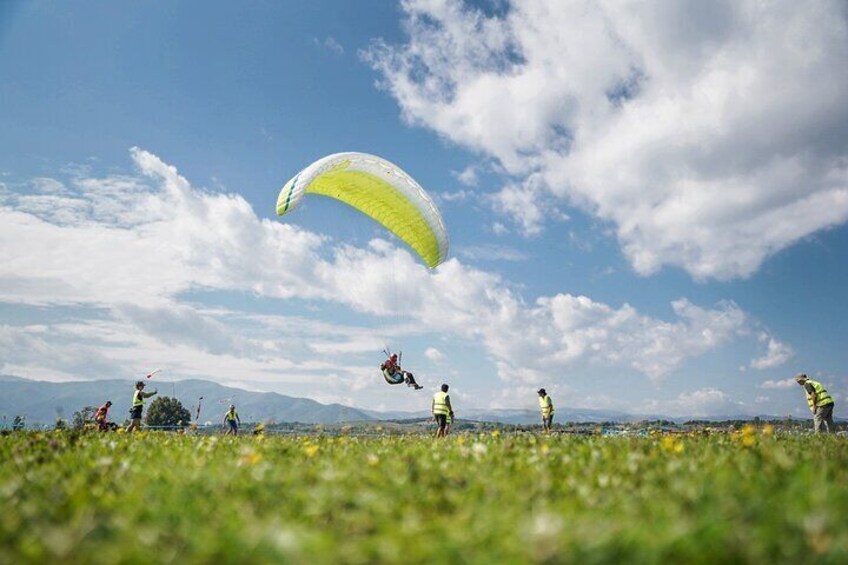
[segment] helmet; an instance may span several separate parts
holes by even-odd
[[[396,360],[398,356],[396,355],[398,354],[392,354],[390,358],[393,360]]]
[[[144,381],[137,381],[135,386],[137,387],[142,386],[142,387],[146,385],[145,384]]]

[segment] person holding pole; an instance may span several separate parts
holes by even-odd
[[[131,418],[131,422],[126,429],[127,434],[139,429],[140,429],[142,414],[144,406],[144,400],[157,394],[157,389],[150,393],[142,392],[146,384],[142,381],[138,381],[135,386],[136,389],[133,395],[132,407],[130,410]]]

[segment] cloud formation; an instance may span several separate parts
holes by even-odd
[[[138,174],[73,178],[61,184],[39,181],[51,189],[37,195],[7,190],[0,199],[0,301],[30,307],[64,307],[86,312],[68,323],[3,327],[0,340],[6,370],[30,376],[72,374],[111,376],[122,367],[141,364],[144,357],[166,359],[179,375],[219,377],[238,374],[243,381],[307,383],[318,375],[356,390],[376,385],[365,354],[381,349],[383,331],[393,335],[427,334],[464,340],[482,347],[504,383],[538,383],[575,364],[624,368],[658,380],[671,374],[687,360],[711,351],[748,332],[749,318],[735,303],[727,302],[706,308],[680,298],[672,303],[674,318],[668,321],[646,316],[627,304],[617,307],[565,292],[527,302],[506,280],[452,259],[431,273],[408,252],[378,238],[364,248],[351,247],[288,223],[260,219],[241,196],[194,189],[176,169],[149,152],[135,148],[130,152]],[[389,320],[401,308],[410,322],[389,328],[347,327],[289,316],[266,316],[201,306],[186,296],[201,296],[208,291],[243,293],[271,301],[296,300],[345,308],[362,314],[362,320]],[[425,356],[436,362],[444,352],[431,349]]]
[[[665,414],[678,417],[683,416],[687,417],[736,416],[750,414],[751,408],[723,391],[712,387],[706,387],[694,391],[681,393],[675,398],[669,401],[660,402],[652,401],[647,403],[644,407],[644,413]]]
[[[760,336],[760,342],[767,342],[767,350],[764,356],[753,359],[750,364],[751,368],[761,370],[777,367],[782,365],[794,356],[793,348],[762,332]]]
[[[492,14],[455,0],[406,0],[402,4],[409,41],[395,46],[378,40],[363,56],[381,74],[381,83],[399,103],[405,119],[499,162],[507,176],[503,190],[492,200],[495,208],[511,216],[525,235],[536,235],[545,225],[551,201],[579,208],[613,225],[623,251],[636,271],[647,276],[665,265],[679,266],[698,279],[730,279],[752,275],[767,257],[818,231],[844,223],[848,217],[848,73],[848,9],[836,0],[813,3],[739,1],[654,3],[526,1],[506,3]]]
[[[444,354],[439,350],[433,347],[430,347],[425,350],[424,355],[434,363],[439,363],[444,360]]]
[[[334,38],[332,36],[328,36],[322,41],[317,38],[313,38],[314,45],[319,45],[325,49],[337,55],[343,55],[345,51],[343,46]]]
[[[795,378],[786,378],[788,379],[776,380],[767,380],[760,384],[760,388],[765,389],[785,389],[794,388],[798,386],[794,379]]]

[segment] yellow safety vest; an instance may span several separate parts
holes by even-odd
[[[449,415],[451,411],[448,405],[448,400],[449,396],[447,393],[439,391],[433,395],[433,413],[437,415],[441,414],[445,415]]]
[[[545,395],[544,397],[540,397],[539,400],[542,416],[546,418],[550,416],[554,413],[554,409],[552,401],[549,395]]]
[[[235,421],[237,418],[237,412],[234,410],[230,411],[228,411],[226,415],[226,419],[229,421]]]
[[[834,400],[819,382],[808,379],[807,383],[811,384],[815,390],[815,395],[807,394],[807,399],[809,407],[812,408],[814,399],[815,397],[817,407],[835,403]]]
[[[140,390],[136,390],[133,396],[133,407],[139,406],[143,406],[144,404],[144,398],[142,395],[142,391]]]

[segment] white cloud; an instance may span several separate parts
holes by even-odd
[[[654,3],[526,1],[512,2],[499,15],[487,15],[458,1],[409,0],[403,3],[409,40],[405,45],[376,44],[363,56],[382,74],[382,85],[397,99],[405,119],[496,160],[507,173],[506,185],[493,202],[498,209],[513,217],[525,235],[537,235],[545,223],[543,197],[553,198],[613,223],[624,253],[638,273],[651,274],[664,265],[681,266],[697,279],[745,277],[756,271],[765,258],[815,232],[844,223],[848,217],[848,76],[848,25],[844,5],[836,0],[805,4],[787,1],[764,4],[755,1]]]
[[[481,245],[459,247],[455,251],[456,255],[470,260],[491,261],[505,261],[516,262],[525,261],[529,258],[526,254],[514,248],[492,244],[485,244]]]
[[[441,363],[444,359],[444,354],[439,350],[433,347],[430,347],[425,350],[424,354],[426,358],[435,363]]]
[[[664,415],[676,417],[697,417],[734,416],[750,414],[750,410],[743,402],[736,400],[730,395],[718,389],[711,387],[706,387],[694,391],[681,393],[676,398],[666,401],[649,401],[642,406],[642,413]]]
[[[536,236],[541,233],[543,220],[546,216],[539,186],[534,183],[523,183],[521,184],[509,184],[502,188],[498,193],[491,195],[488,199],[496,210],[509,214],[518,226],[521,233],[528,237]]]
[[[535,412],[539,410],[538,397],[537,391],[540,385],[518,384],[500,386],[490,399],[486,409],[510,410],[521,409]],[[562,410],[566,407],[571,408],[611,409],[616,401],[605,397],[578,395],[573,387],[567,384],[546,383],[544,387],[554,402],[556,409]]]
[[[272,296],[321,295],[320,290],[308,291],[315,273],[300,273],[275,280],[271,273],[286,273],[312,258],[324,242],[321,237],[285,224],[259,220],[246,200],[234,195],[208,194],[193,190],[183,177],[152,154],[134,148],[132,155],[143,177],[76,180],[77,193],[50,204],[58,215],[24,197],[3,199],[0,229],[0,276],[7,280],[0,288],[0,299],[15,302],[54,304],[88,303],[109,306],[128,302],[143,307],[164,305],[179,293],[200,287],[252,291]]]
[[[722,391],[714,388],[704,388],[694,391],[680,394],[676,400],[675,405],[679,410],[696,415],[704,415],[713,413],[717,410],[727,406],[730,397]]]
[[[329,36],[322,41],[317,38],[313,38],[313,42],[317,45],[321,46],[325,49],[337,55],[343,55],[345,51],[343,46],[334,38]]]
[[[272,338],[264,324],[233,324],[229,313],[212,314],[196,311],[186,317],[185,306],[179,316],[191,319],[197,326],[186,325],[181,319],[173,326],[168,318],[157,322],[157,327],[138,325],[135,319],[126,318],[119,314],[99,320],[89,312],[80,311],[78,319],[46,325],[0,326],[0,350],[3,354],[0,372],[44,380],[82,380],[94,378],[139,378],[155,366],[167,367],[167,378],[207,378],[223,383],[238,379],[246,382],[261,383],[266,389],[281,385],[288,388],[297,387],[313,393],[314,383],[332,380],[346,388],[358,391],[370,385],[376,390],[378,383],[373,377],[374,367],[357,363],[358,358],[348,355],[335,358],[326,352],[314,356],[309,343],[313,335],[308,325],[289,317],[267,322],[276,329]],[[230,331],[238,335],[235,345],[229,342],[206,344],[203,339],[210,336],[208,328],[228,323]],[[345,327],[338,327],[335,334],[344,342]],[[213,341],[222,339],[213,332]],[[345,363],[338,362],[341,357],[347,358]]]
[[[454,172],[453,174],[463,185],[471,187],[476,187],[479,181],[477,169],[474,165],[468,165],[463,171],[459,172]]]
[[[674,322],[665,322],[641,315],[627,304],[618,309],[593,301],[587,297],[561,294],[553,297],[538,299],[536,309],[530,311],[527,320],[517,320],[513,327],[522,328],[520,337],[511,343],[502,343],[495,339],[492,348],[498,347],[505,352],[503,365],[507,365],[511,350],[523,350],[525,354],[515,357],[526,359],[528,352],[534,352],[533,360],[522,365],[522,369],[513,366],[511,373],[535,380],[545,374],[545,367],[561,366],[583,359],[618,366],[627,366],[654,379],[662,378],[680,366],[686,359],[698,356],[727,342],[746,326],[746,316],[734,303],[724,303],[711,310],[700,308],[683,299],[671,303],[678,320]],[[504,373],[511,374],[504,366]]]
[[[617,307],[565,292],[528,302],[496,274],[472,268],[453,258],[431,273],[407,252],[382,239],[372,240],[366,248],[352,248],[288,223],[260,219],[241,196],[197,190],[171,166],[149,152],[134,148],[131,153],[139,175],[99,178],[75,177],[52,211],[15,192],[0,195],[0,301],[35,306],[64,305],[93,312],[72,323],[56,323],[42,327],[7,326],[0,342],[0,355],[9,366],[27,367],[27,376],[58,372],[104,377],[160,359],[180,375],[269,383],[314,383],[317,373],[358,391],[376,385],[373,373],[377,361],[365,355],[385,342],[381,336],[430,333],[481,345],[503,382],[538,384],[574,365],[626,368],[659,379],[672,373],[686,361],[717,348],[748,329],[748,317],[731,301],[706,309],[683,299],[673,302],[674,317],[670,322],[643,315],[627,304]],[[183,296],[202,296],[205,290],[252,294],[265,300],[299,300],[348,308],[385,322],[401,309],[409,324],[386,329],[352,328],[289,317],[258,316],[197,306]]]
[[[768,342],[767,351],[763,356],[753,359],[750,363],[750,368],[761,370],[777,367],[783,364],[793,357],[794,353],[793,349],[788,345],[783,343],[772,337],[765,336]]]
[[[767,380],[760,384],[760,388],[765,389],[785,389],[794,388],[798,386],[793,378],[788,378],[781,380]]]
[[[492,233],[496,235],[505,235],[508,231],[507,227],[503,224],[499,222],[494,222],[491,227]]]
[[[34,191],[38,193],[49,194],[62,194],[66,192],[65,185],[55,179],[44,177],[39,177],[34,179],[33,179],[31,183]]]
[[[442,192],[437,195],[440,200],[446,202],[462,202],[473,198],[476,196],[474,192],[468,190],[460,190],[448,192]]]

